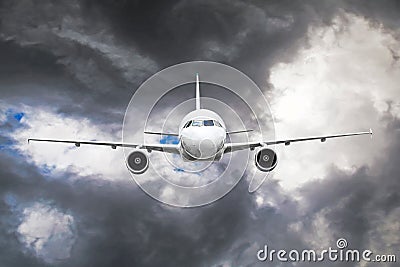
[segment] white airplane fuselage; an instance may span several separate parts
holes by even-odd
[[[226,138],[226,127],[221,117],[216,113],[210,110],[204,109],[196,109],[185,116],[179,126],[179,131],[180,151],[181,155],[184,160],[193,161],[197,160],[210,161],[221,159]]]

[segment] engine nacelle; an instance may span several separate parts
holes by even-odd
[[[129,154],[126,160],[126,163],[128,168],[132,173],[137,174],[141,174],[145,172],[148,169],[149,165],[149,159],[146,153],[137,149]]]
[[[264,172],[269,172],[273,170],[276,166],[278,161],[276,153],[271,149],[267,148],[262,148],[255,153],[255,161],[256,167],[260,170]]]

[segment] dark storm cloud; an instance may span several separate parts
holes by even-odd
[[[14,52],[18,54],[10,61],[17,65],[13,73],[19,73],[18,79],[25,74],[29,88],[23,87],[16,91],[22,94],[26,93],[40,97],[50,97],[44,101],[60,107],[62,112],[77,114],[82,113],[97,120],[101,117],[95,114],[111,113],[109,108],[122,111],[126,104],[126,100],[140,82],[158,69],[142,58],[138,59],[128,51],[153,59],[162,67],[179,62],[197,59],[207,59],[221,61],[232,64],[244,70],[260,84],[265,84],[265,68],[278,57],[277,53],[284,52],[285,57],[289,57],[295,50],[289,52],[298,39],[303,38],[308,25],[315,18],[311,8],[304,8],[300,2],[290,1],[285,4],[272,3],[271,5],[261,6],[234,1],[171,2],[159,1],[159,3],[138,1],[126,2],[103,1],[97,2],[83,1],[81,7],[74,1],[55,4],[51,2],[35,5],[29,1],[16,2],[8,1],[3,6],[1,31],[3,40],[20,47],[10,54],[5,50],[4,55],[12,58]],[[117,57],[125,57],[130,64],[124,64],[109,54],[117,54]],[[55,83],[43,84],[44,77],[52,77]],[[63,98],[57,99],[57,92],[63,92]],[[20,64],[29,65],[28,69],[21,68]],[[7,84],[3,91],[15,86]],[[271,55],[267,57],[260,57],[261,53]],[[26,57],[21,57],[21,54],[30,54]],[[110,24],[113,30],[107,29]]]
[[[254,218],[252,211],[251,195],[247,194],[246,186],[243,182],[230,194],[215,204],[200,209],[187,209],[167,208],[147,196],[130,182],[122,183],[94,182],[87,177],[87,182],[83,180],[72,184],[61,180],[52,181],[46,180],[36,168],[7,155],[1,155],[0,161],[1,165],[0,174],[2,178],[0,191],[3,198],[6,193],[17,196],[17,204],[23,206],[39,200],[50,200],[61,211],[70,211],[78,225],[76,232],[77,238],[72,250],[71,258],[55,265],[66,266],[196,266],[210,265],[220,260],[220,255],[225,255],[236,242],[238,237],[245,243],[251,243],[258,239],[261,243],[264,238],[280,243],[279,233],[276,232],[277,228],[284,231],[287,219],[277,216],[273,208],[260,211]],[[14,211],[2,201],[1,219],[5,221],[14,221],[14,223],[2,224],[1,231],[5,233],[1,253],[2,263],[7,263],[11,266],[41,265],[18,241],[18,234],[15,233],[18,220]],[[256,233],[250,233],[256,229],[262,229],[263,235],[258,237]],[[76,175],[69,173],[65,178]],[[267,222],[264,218],[270,218]]]
[[[121,38],[137,46],[139,50],[146,54],[151,54],[163,67],[184,61],[209,59],[226,63],[242,69],[259,83],[264,84],[266,67],[277,59],[282,60],[282,55],[288,59],[294,53],[299,41],[303,38],[309,24],[319,21],[318,15],[314,13],[312,6],[305,5],[299,1],[271,2],[267,4],[263,2],[219,1],[186,1],[172,2],[158,1],[159,5],[153,2],[135,1],[125,2],[103,1],[84,1],[88,14],[94,13],[98,10],[110,21],[115,33]],[[268,54],[268,57],[260,57],[260,54]]]
[[[389,26],[399,25],[398,14],[399,4],[395,1],[366,1],[366,3],[358,1],[275,1],[163,1],[150,2],[142,1],[128,1],[118,2],[106,0],[96,1],[87,0],[83,2],[87,13],[98,17],[98,11],[109,20],[113,28],[113,32],[120,38],[132,44],[145,54],[150,54],[163,67],[184,61],[199,60],[210,60],[224,62],[243,70],[260,85],[265,85],[265,73],[272,64],[278,61],[290,61],[296,53],[298,48],[306,44],[306,33],[309,25],[328,25],[332,22],[332,18],[342,10],[348,10]]]
[[[115,121],[122,119],[123,111],[132,92],[139,86],[142,81],[161,68],[180,62],[199,59],[206,59],[224,62],[243,70],[260,85],[266,85],[265,74],[270,66],[277,61],[289,61],[295,55],[297,48],[306,44],[306,33],[309,25],[329,24],[340,7],[392,25],[396,22],[397,2],[379,4],[374,1],[361,5],[356,1],[317,1],[313,2],[293,1],[252,1],[248,2],[234,1],[160,1],[156,2],[136,1],[68,1],[54,3],[50,1],[37,5],[28,0],[17,2],[5,1],[2,6],[0,36],[3,41],[2,58],[8,59],[7,70],[1,74],[9,73],[13,74],[2,80],[2,90],[5,96],[16,93],[27,97],[27,101],[57,106],[62,113],[80,115],[96,120]],[[21,86],[21,78],[27,85]]]
[[[97,121],[120,121],[123,114],[123,107],[126,105],[133,88],[137,87],[143,80],[149,76],[149,69],[153,74],[155,66],[151,60],[138,54],[133,47],[126,47],[113,39],[112,34],[107,33],[107,26],[98,24],[92,21],[86,21],[81,12],[78,3],[71,1],[56,4],[51,1],[37,5],[30,1],[22,1],[18,3],[9,0],[2,7],[0,11],[1,16],[0,37],[2,44],[1,57],[5,59],[5,63],[9,63],[7,67],[3,66],[1,75],[3,78],[1,84],[3,96],[14,102],[18,102],[17,95],[27,103],[57,107],[60,113],[78,115],[83,114]]]
[[[171,64],[194,59],[208,59],[228,63],[242,70],[261,85],[266,83],[266,73],[271,64],[281,61],[289,61],[299,47],[306,45],[306,33],[309,25],[330,24],[333,16],[343,9],[364,16],[373,22],[382,23],[390,29],[395,29],[398,24],[399,5],[397,1],[201,1],[81,1],[82,6],[73,1],[42,1],[3,1],[1,5],[0,44],[0,84],[2,100],[11,103],[22,103],[35,106],[53,106],[60,113],[86,117],[99,122],[119,122],[132,92],[143,80],[158,70]],[[227,196],[211,206],[194,209],[177,209],[164,206],[148,197],[133,184],[95,181],[85,182],[67,182],[62,179],[51,180],[20,156],[1,150],[0,161],[1,264],[7,266],[41,266],[45,264],[24,249],[15,232],[19,222],[19,214],[3,201],[8,193],[14,194],[20,206],[47,199],[62,210],[69,210],[77,223],[77,239],[70,258],[55,265],[64,266],[206,266],[228,262],[232,266],[256,265],[255,253],[265,242],[277,248],[306,248],[303,233],[287,234],[290,223],[302,220],[312,236],[312,218],[323,210],[334,236],[346,235],[351,242],[362,247],[370,238],[369,233],[381,219],[369,215],[379,210],[390,216],[399,205],[399,136],[393,136],[392,149],[385,155],[379,155],[381,173],[372,176],[364,167],[350,175],[333,169],[326,180],[309,184],[302,189],[307,207],[305,217],[298,214],[299,204],[283,193],[277,184],[267,183],[261,188],[279,202],[278,207],[268,206],[261,209],[255,209],[254,196],[247,193],[247,186],[243,181]],[[7,123],[2,129],[1,140],[7,140],[15,127]],[[398,132],[400,122],[393,120],[389,125],[388,131]],[[66,173],[64,180],[79,174]]]

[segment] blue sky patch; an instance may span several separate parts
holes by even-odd
[[[9,149],[12,144],[13,146],[13,142],[10,138],[1,136],[0,139],[1,143],[0,144],[0,150],[4,150]]]
[[[0,136],[0,152],[4,153],[10,156],[18,158],[22,157],[22,154],[12,145],[14,145],[14,141],[11,138],[3,136]]]
[[[45,175],[49,175],[51,174],[54,169],[55,171],[56,166],[55,165],[51,165],[46,164],[42,165],[39,169],[41,173]]]
[[[12,124],[14,122],[20,122],[25,115],[25,113],[23,112],[16,111],[10,108],[11,109],[6,110],[5,114],[7,119],[6,121]]]
[[[23,118],[25,114],[22,112],[17,112],[19,113],[14,113],[13,115],[16,120],[20,122],[22,118]]]
[[[0,124],[0,151],[14,157],[22,157],[19,151],[14,147],[15,141],[12,137],[13,136],[13,132],[25,126],[20,122],[26,113],[17,111],[9,107],[4,113],[6,116],[6,120]]]
[[[176,136],[166,136],[168,135],[164,136],[160,139],[160,144],[178,144],[179,142],[179,138]]]

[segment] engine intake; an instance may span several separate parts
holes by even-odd
[[[256,167],[260,170],[264,172],[269,172],[273,170],[276,167],[277,163],[277,156],[275,152],[271,149],[267,148],[265,148],[258,150],[255,154],[255,161]]]
[[[128,155],[126,162],[128,168],[132,173],[137,174],[141,174],[145,172],[148,169],[149,165],[149,160],[147,154],[141,151],[137,150],[132,152]]]

